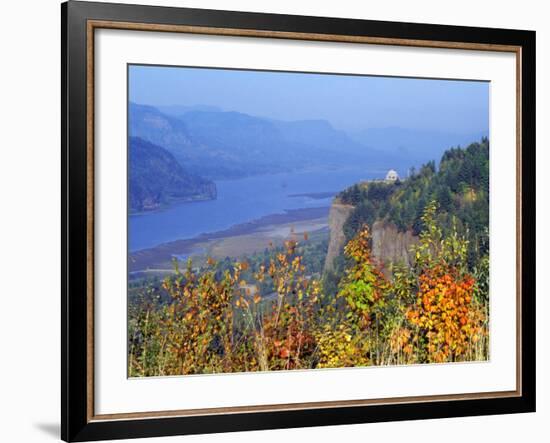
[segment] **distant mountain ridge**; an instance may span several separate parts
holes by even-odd
[[[215,179],[235,178],[266,173],[286,172],[297,169],[316,168],[340,168],[360,164],[370,167],[380,163],[378,153],[354,141],[343,132],[335,129],[327,121],[301,121],[291,122],[277,121],[232,111],[200,110],[191,110],[175,117],[164,113],[155,107],[130,103],[129,110],[129,132],[131,136],[137,136],[162,146],[172,153],[183,166],[203,176]],[[175,106],[172,111],[177,112]]]
[[[172,147],[177,146],[179,150],[184,150],[189,149],[193,146],[193,142],[190,137],[186,126],[181,120],[164,114],[154,107],[146,105],[136,105],[130,102],[128,117],[128,122],[129,136],[139,138],[164,147],[174,154]]]
[[[396,127],[367,129],[352,133],[335,129],[327,120],[310,120],[284,121],[265,118],[234,111],[224,111],[212,106],[201,105],[187,106],[178,105],[158,107],[129,103],[129,133],[164,147],[187,169],[209,179],[231,179],[254,175],[313,168],[334,169],[353,167],[364,167],[366,171],[379,171],[382,175],[389,169],[396,169],[401,176],[406,176],[411,166],[419,166],[426,162],[440,157],[445,149],[459,145],[465,145],[488,134],[454,134],[441,131],[426,131]]]
[[[174,201],[190,201],[207,200],[216,198],[216,187],[213,182],[188,172],[178,163],[172,154],[162,147],[149,142],[138,137],[129,137],[129,212],[139,212],[157,209]]]
[[[215,112],[222,112],[222,109],[216,106],[204,105],[193,105],[189,106],[183,105],[166,105],[164,106],[155,106],[159,111],[169,116],[175,117],[177,118],[184,114],[188,112],[196,111]]]

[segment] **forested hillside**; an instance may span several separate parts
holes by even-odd
[[[401,182],[370,181],[355,185],[340,193],[338,201],[354,207],[344,227],[347,238],[336,271],[323,269],[323,257],[327,247],[326,238],[317,232],[315,241],[306,233],[300,237],[292,234],[282,247],[269,246],[262,254],[220,261],[208,258],[204,266],[195,266],[190,258],[185,267],[174,261],[174,275],[167,276],[161,284],[133,288],[129,314],[129,376],[146,376],[389,365],[470,361],[483,361],[489,359],[489,257],[488,253],[489,181],[489,141],[485,139],[464,148],[446,150],[438,166],[432,161]],[[396,224],[401,231],[413,232],[418,240],[410,248],[414,263],[382,263],[372,254],[372,228],[375,221]]]
[[[137,137],[129,137],[129,212],[138,212],[156,209],[175,200],[191,201],[212,199],[216,197],[216,185],[211,181],[190,173],[177,162],[172,154],[162,147],[146,141]]]
[[[382,182],[368,182],[357,184],[345,190],[338,197],[342,202],[356,207],[345,224],[344,231],[348,240],[355,236],[364,223],[370,226],[377,220],[383,220],[393,223],[402,231],[410,230],[417,236],[422,228],[422,214],[429,201],[437,201],[439,206],[438,219],[444,233],[449,233],[455,223],[458,232],[465,235],[468,241],[468,263],[471,269],[488,252],[489,200],[489,140],[484,138],[478,143],[472,143],[466,149],[454,148],[444,152],[438,168],[433,160],[422,166],[419,171],[413,171],[407,180],[392,183]]]

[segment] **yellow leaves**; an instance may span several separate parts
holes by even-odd
[[[261,261],[235,262],[225,265],[208,258],[206,266],[199,270],[189,262],[186,272],[163,280],[161,287],[169,296],[165,306],[140,313],[142,317],[137,327],[135,358],[131,360],[136,373],[172,375],[192,373],[405,364],[473,359],[474,349],[486,349],[487,319],[477,297],[473,297],[474,278],[439,259],[433,243],[415,252],[424,265],[411,268],[397,265],[385,269],[371,257],[369,233],[366,226],[344,248],[351,261],[336,294],[327,292],[318,278],[306,269],[297,240],[290,240]],[[434,238],[439,235],[436,230],[424,236]],[[149,355],[148,361],[143,360],[142,354]]]
[[[421,327],[427,331],[426,335],[429,339],[428,354],[429,360],[434,362],[453,361],[459,358],[463,358],[463,354],[467,352],[471,343],[476,343],[478,339],[473,331],[477,328],[476,324],[485,320],[478,314],[474,315],[479,320],[471,319],[471,314],[476,314],[476,308],[471,306],[474,281],[468,274],[462,275],[455,269],[438,264],[423,271],[419,278],[420,282],[420,290],[417,295],[418,305],[418,312],[414,315],[409,313],[408,318],[411,323]],[[436,345],[440,343],[446,344],[441,348]]]
[[[249,303],[245,298],[241,296],[242,297],[237,298],[235,302],[235,305],[238,307],[247,308],[249,305]]]
[[[292,261],[292,268],[295,272],[300,270],[301,266],[301,256],[296,256]]]
[[[213,266],[217,263],[216,262],[213,258],[209,256],[206,261],[209,266]]]
[[[320,359],[318,368],[331,368],[357,366],[365,366],[371,364],[368,357],[369,350],[367,337],[363,335],[353,335],[352,326],[346,323],[338,325],[334,330],[328,325],[315,336],[318,344]]]
[[[298,245],[298,242],[294,240],[287,240],[289,241],[285,241],[284,246],[285,244],[286,253],[289,255],[293,255],[295,252]]]

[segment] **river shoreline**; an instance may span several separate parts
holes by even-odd
[[[161,244],[151,248],[142,249],[128,254],[128,269],[130,273],[155,269],[171,269],[171,260],[175,257],[181,258],[195,254],[210,253],[214,256],[232,255],[237,256],[238,252],[247,253],[252,252],[260,248],[268,247],[269,242],[287,237],[290,232],[300,233],[316,231],[328,227],[329,206],[321,207],[286,210],[283,214],[271,214],[248,222],[235,225],[227,229],[210,233],[204,233],[190,239],[177,240]]]

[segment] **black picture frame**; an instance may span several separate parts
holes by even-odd
[[[61,45],[62,173],[61,177],[62,199],[62,291],[61,296],[62,308],[61,438],[66,441],[82,441],[160,436],[361,423],[530,412],[535,412],[535,83],[535,32],[528,31],[359,20],[147,6],[70,1],[61,5]],[[89,289],[89,209],[87,202],[89,188],[87,151],[88,133],[87,44],[88,24],[90,20],[283,32],[423,41],[456,42],[490,45],[508,45],[518,47],[521,55],[521,107],[519,163],[521,167],[521,221],[520,242],[521,295],[521,354],[521,395],[495,398],[464,399],[355,406],[309,408],[296,410],[261,411],[225,414],[106,420],[95,420],[89,410],[89,338],[94,326],[88,322],[89,306],[86,294]]]

